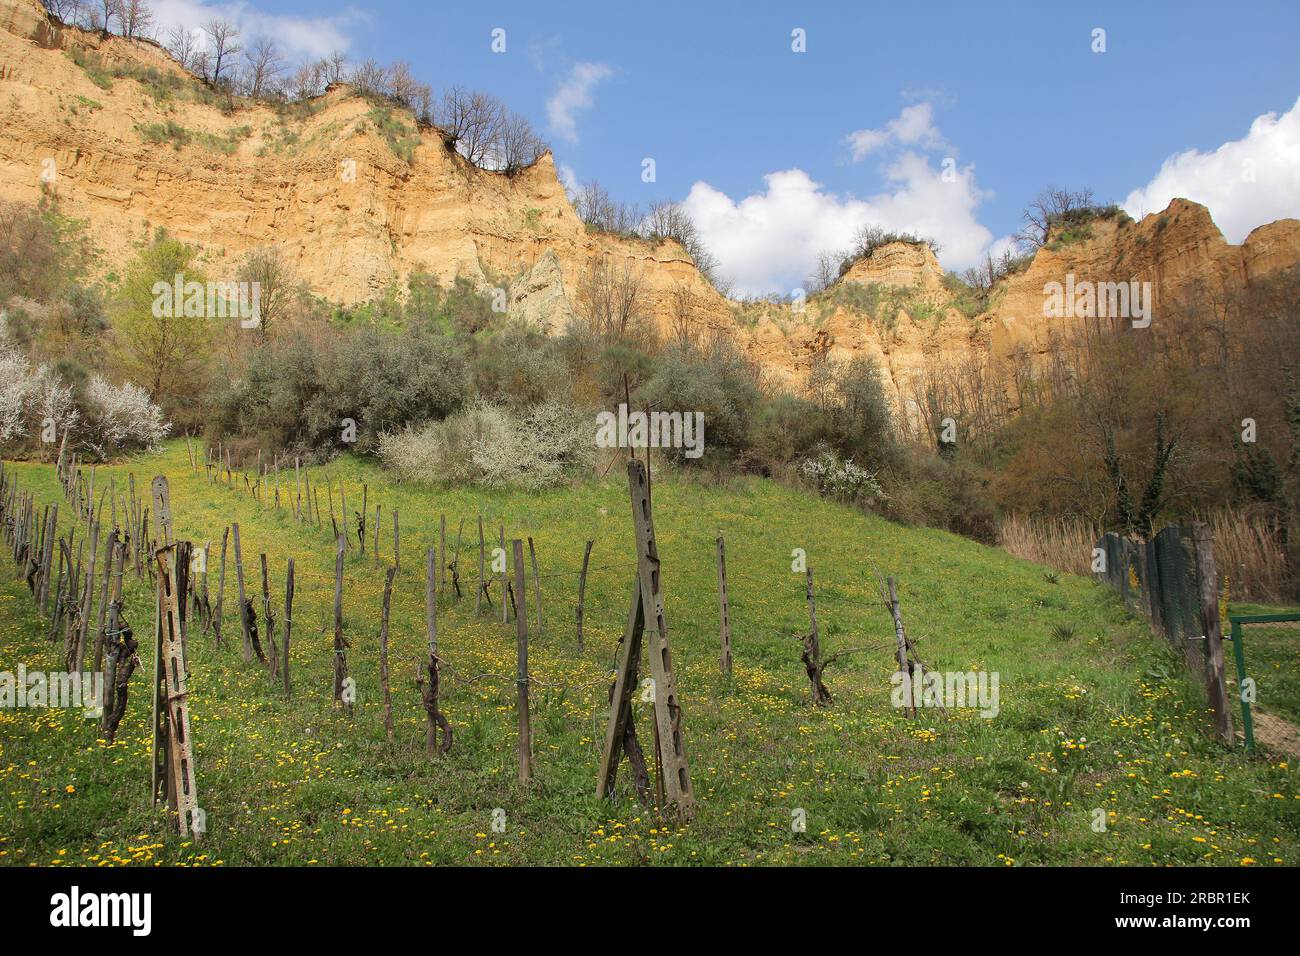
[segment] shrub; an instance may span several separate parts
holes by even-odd
[[[102,457],[106,457],[109,451],[154,450],[169,433],[170,425],[164,418],[161,408],[152,401],[145,389],[128,382],[116,387],[98,375],[92,375],[87,384],[85,394],[84,432],[79,432],[79,437]]]
[[[817,455],[799,461],[798,471],[801,476],[815,487],[820,494],[845,501],[869,504],[884,498],[884,493],[874,474],[857,465],[850,459],[841,459],[828,449],[823,448]]]
[[[386,434],[379,439],[379,455],[401,480],[465,482],[495,487],[512,486],[535,489],[559,484],[566,476],[591,467],[595,460],[594,419],[588,414],[557,402],[545,402],[518,418],[504,407],[480,402],[425,427]]]

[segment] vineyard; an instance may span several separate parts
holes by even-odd
[[[618,656],[639,571],[628,483],[616,468],[606,477],[538,493],[400,484],[358,458],[310,468],[282,461],[229,469],[217,453],[175,439],[159,454],[79,471],[75,507],[52,462],[5,463],[8,545],[35,529],[44,544],[58,504],[58,534],[85,546],[91,515],[101,524],[92,588],[59,587],[48,606],[10,554],[0,573],[0,672],[64,670],[67,634],[86,622],[82,660],[130,627],[139,654],[113,741],[80,708],[22,707],[0,710],[0,863],[15,865],[715,864],[1294,865],[1300,840],[1300,797],[1287,761],[1227,749],[1213,739],[1203,691],[1109,590],[940,531],[902,527],[760,478],[717,485],[656,473],[651,490],[663,601],[694,806],[686,814],[657,795],[654,686],[645,667],[629,697],[647,774],[625,759],[608,799],[597,792]],[[151,481],[167,477],[173,537],[203,552],[191,583],[202,598],[186,632],[186,694],[201,833],[183,835],[151,799],[154,582],[148,543],[162,545],[162,531],[144,521]],[[933,670],[999,674],[997,714],[893,706],[896,624],[879,591],[883,577],[893,577],[910,647]],[[434,735],[428,703],[430,597],[436,608],[437,711],[447,724]],[[120,531],[122,596],[100,620],[115,564],[104,543]],[[235,590],[238,569],[260,636],[250,654]],[[725,542],[725,612],[731,659],[721,648],[719,538]],[[810,627],[823,690],[810,680]],[[289,562],[294,563],[291,612],[285,612]]]

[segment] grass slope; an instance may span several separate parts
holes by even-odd
[[[654,485],[654,509],[698,815],[690,825],[667,825],[633,799],[625,763],[612,805],[592,795],[608,705],[604,683],[627,612],[633,535],[622,476],[539,494],[393,485],[370,464],[346,459],[311,474],[346,481],[350,508],[358,507],[363,480],[384,511],[380,561],[349,552],[344,606],[359,700],[352,719],[331,707],[332,546],[328,534],[190,472],[182,443],[160,454],[96,472],[97,489],[133,470],[139,487],[159,471],[170,477],[177,535],[213,544],[211,587],[215,603],[217,548],[225,523],[239,521],[250,591],[259,590],[258,553],[267,552],[278,606],[287,558],[295,557],[298,582],[292,650],[295,695],[286,702],[259,665],[244,663],[239,650],[232,566],[227,572],[225,648],[192,634],[190,696],[199,796],[210,830],[201,845],[180,841],[149,806],[148,656],[137,672],[118,743],[107,747],[77,710],[0,710],[0,863],[11,864],[831,864],[1295,864],[1300,803],[1287,763],[1227,753],[1206,736],[1204,701],[1157,639],[1105,590],[1074,576],[1050,584],[1042,568],[943,532],[903,528],[759,479],[718,487],[665,478]],[[445,512],[452,541],[463,517],[467,598],[440,613],[440,648],[459,676],[514,673],[514,632],[494,615],[473,618],[476,516],[481,510],[490,535],[534,536],[542,568],[546,631],[530,645],[534,687],[535,785],[525,794],[516,784],[513,688],[507,680],[444,681],[443,706],[457,734],[451,754],[431,760],[423,753],[424,717],[412,677],[423,648],[423,554]],[[827,674],[834,705],[811,710],[796,637],[808,628],[802,576],[790,570],[792,549],[805,548],[815,572],[824,651],[889,640],[889,617],[873,599],[873,568],[898,575],[904,615],[928,664],[939,670],[1000,672],[1000,714],[984,720],[973,711],[909,720],[890,706],[892,660],[888,649],[839,661]],[[8,560],[0,558],[0,670],[57,669],[59,656]],[[396,741],[384,740],[376,639],[384,567],[391,556],[392,508],[401,511],[403,551],[391,630]],[[734,680],[718,674],[715,537],[726,535],[735,655]],[[594,539],[584,654],[575,649],[573,621],[577,570],[586,538]],[[149,632],[152,595],[131,575],[125,607],[138,635]],[[19,464],[20,484],[50,502],[59,497],[51,465]],[[648,746],[650,704],[636,703],[636,719]],[[1105,833],[1089,826],[1094,807],[1109,814]],[[490,827],[495,808],[506,812],[505,833]],[[798,808],[806,811],[807,831],[791,830]]]

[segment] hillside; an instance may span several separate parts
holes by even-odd
[[[258,663],[240,656],[231,554],[225,578],[224,647],[194,624],[189,637],[189,699],[198,796],[209,826],[201,845],[166,836],[163,818],[148,811],[150,642],[145,639],[119,738],[109,745],[79,710],[0,709],[0,865],[312,864],[634,864],[1295,865],[1297,849],[1293,773],[1284,762],[1229,753],[1207,737],[1204,702],[1159,639],[1086,578],[1046,578],[1041,567],[943,532],[901,527],[760,479],[708,486],[667,477],[655,483],[654,514],[685,738],[699,812],[692,823],[668,825],[635,799],[625,765],[612,804],[593,796],[607,700],[607,673],[626,619],[632,538],[626,482],[613,477],[540,494],[394,485],[378,469],[350,457],[308,473],[314,487],[345,484],[349,503],[367,484],[370,505],[402,514],[401,569],[395,579],[390,637],[394,732],[385,739],[378,654],[380,599],[392,540],[380,535],[380,557],[348,553],[344,608],[349,674],[357,680],[353,716],[331,706],[333,549],[328,524],[318,529],[190,469],[183,441],[161,453],[97,471],[97,488],[167,473],[177,536],[209,544],[208,585],[215,605],[219,543],[226,525],[239,522],[249,589],[261,620],[259,555],[266,553],[277,618],[288,558],[296,561],[291,700]],[[498,605],[476,618],[473,601],[479,513],[493,536],[533,536],[541,568],[543,633],[530,627],[535,783],[521,790],[515,774],[515,625],[501,625]],[[891,705],[892,626],[872,590],[875,571],[898,575],[903,613],[928,665],[940,671],[998,672],[998,712],[986,719],[970,708],[909,718]],[[465,520],[460,601],[449,582],[439,597],[439,652],[445,663],[441,703],[455,733],[450,753],[426,757],[423,710],[411,677],[425,648],[423,556],[444,513],[451,543]],[[0,670],[57,668],[61,652],[7,558],[0,593]],[[812,708],[798,650],[808,623],[803,574],[792,573],[790,554],[802,546],[816,572],[817,612],[825,654],[866,647],[826,671],[832,704]],[[726,537],[735,669],[730,681],[719,673],[714,536]],[[39,503],[64,503],[50,464],[5,464]],[[153,598],[150,582],[128,571],[124,613],[139,635],[147,633]],[[576,575],[585,540],[594,540],[582,650],[575,641]],[[635,718],[648,748],[648,704],[638,699]],[[1098,808],[1107,815],[1104,833],[1090,824]]]
[[[915,397],[934,370],[1042,353],[1068,323],[1042,317],[1043,286],[1071,272],[1099,280],[1150,281],[1158,304],[1197,282],[1225,292],[1300,261],[1300,221],[1286,220],[1258,228],[1240,247],[1227,244],[1204,207],[1182,200],[1138,223],[1098,221],[1087,236],[1040,250],[1029,268],[1002,281],[982,314],[964,312],[942,282],[943,271],[928,249],[896,243],[879,248],[801,310],[786,304],[729,302],[702,278],[681,246],[590,231],[573,211],[549,154],[514,177],[478,170],[447,149],[439,132],[396,108],[378,107],[339,85],[310,103],[279,106],[228,102],[180,69],[158,45],[64,27],[48,19],[37,0],[0,0],[0,198],[30,202],[51,191],[72,217],[84,220],[100,255],[100,274],[111,275],[158,227],[203,250],[205,266],[216,276],[229,272],[248,249],[275,242],[314,293],[345,305],[371,298],[420,269],[447,283],[462,275],[481,287],[507,283],[512,314],[540,324],[561,327],[573,313],[580,277],[598,260],[641,274],[646,311],[664,329],[677,309],[688,308],[694,327],[731,336],[778,381],[798,387],[816,357],[874,356],[889,376],[893,401],[909,420],[916,418]]]

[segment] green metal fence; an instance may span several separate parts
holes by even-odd
[[[1229,619],[1238,679],[1238,691],[1241,703],[1243,725],[1247,749],[1253,753],[1255,748],[1251,702],[1248,688],[1243,637],[1244,627],[1248,625],[1290,622],[1300,621],[1300,613],[1281,613],[1277,614],[1243,615],[1229,615]]]

